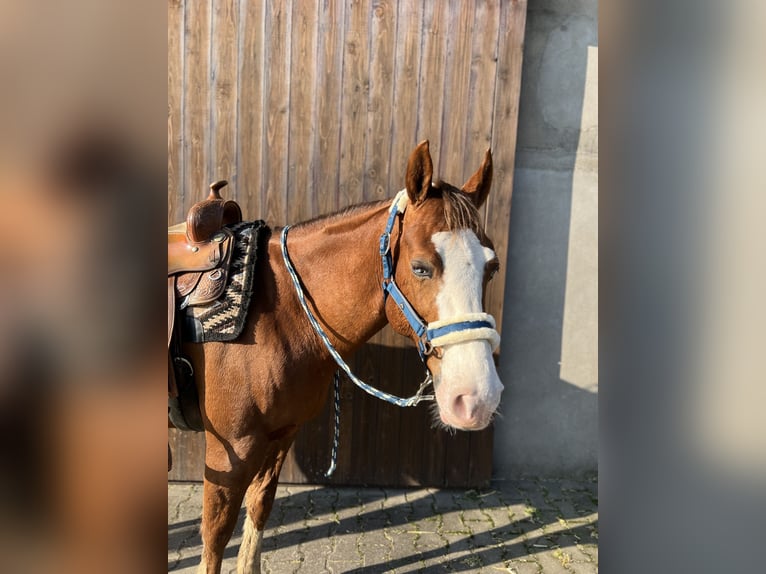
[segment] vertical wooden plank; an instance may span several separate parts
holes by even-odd
[[[518,119],[518,105],[520,93],[523,47],[526,13],[526,0],[515,0],[502,3],[498,49],[497,82],[495,92],[492,142],[493,154],[493,185],[488,201],[486,228],[493,240],[498,258],[503,264],[507,257],[508,239]],[[490,283],[486,295],[486,306],[496,318],[498,331],[502,332],[502,308],[505,283],[505,273],[500,271]]]
[[[267,23],[265,80],[264,95],[265,139],[262,151],[261,171],[262,175],[262,217],[274,225],[284,225],[287,221],[286,199],[287,181],[287,162],[289,127],[291,25],[291,12],[289,4],[278,0],[268,0],[265,18]]]
[[[184,183],[186,192],[184,197],[183,212],[186,213],[193,203],[205,197],[209,183],[208,162],[210,155],[210,115],[209,111],[210,73],[210,0],[195,2],[186,4],[185,55],[185,64],[184,84],[185,88],[184,123]]]
[[[287,222],[294,223],[307,219],[317,214],[314,208],[314,177],[312,146],[314,141],[316,92],[317,7],[312,2],[294,2],[292,14],[292,33],[289,112],[289,136],[287,159],[288,165],[287,192]]]
[[[498,60],[493,110],[493,157],[494,163],[493,188],[488,200],[485,225],[489,235],[493,238],[498,259],[502,262],[507,260],[508,239],[518,119],[518,104],[520,93],[521,71],[526,13],[526,0],[501,3],[499,32],[497,52]],[[470,484],[487,484],[491,478],[492,448],[493,435],[485,431],[471,436],[471,457],[468,474]],[[502,313],[505,273],[501,272],[490,283],[485,300],[486,308],[496,318],[498,331],[502,332]]]
[[[366,146],[366,156],[364,161],[365,179],[365,201],[387,199],[390,194],[388,187],[388,154],[381,151],[389,149],[393,135],[391,129],[393,120],[391,103],[394,99],[394,78],[396,31],[396,4],[391,0],[374,0],[372,4],[370,32],[369,85],[369,96],[367,109]]]
[[[368,201],[388,198],[387,156],[382,156],[381,151],[389,148],[391,137],[391,103],[393,96],[394,50],[396,35],[395,5],[389,0],[373,0],[370,10],[368,80],[369,94],[366,106],[365,155],[362,168],[363,188],[363,200]],[[378,421],[390,410],[369,395],[356,393],[355,421],[362,421],[366,429],[378,429],[363,436],[359,433],[354,434],[352,447],[354,451],[359,480],[364,484],[374,479],[377,467],[390,458],[380,453],[391,443],[390,429],[385,426],[386,420]],[[366,345],[356,354],[355,365],[371,384],[379,387],[386,370],[381,357],[382,345],[371,343]]]
[[[182,0],[169,0],[168,5],[168,225],[183,220],[183,156],[182,152],[183,132],[182,120],[183,116],[182,104],[183,100],[183,77],[184,9],[184,4]]]
[[[262,178],[261,162],[263,157],[262,144],[264,138],[263,133],[264,101],[263,96],[265,47],[265,0],[241,0],[240,23],[240,66],[239,77],[238,130],[239,147],[237,172],[238,176],[237,194],[245,217],[252,220],[265,218],[261,192]]]
[[[404,188],[407,161],[417,142],[418,128],[418,102],[420,70],[422,57],[422,36],[423,2],[414,0],[410,2],[399,2],[397,9],[397,36],[395,56],[392,139],[389,156],[389,187],[391,200],[397,191]],[[398,419],[398,441],[385,445],[386,460],[392,461],[391,468],[380,468],[379,476],[385,477],[385,482],[395,481],[399,484],[417,484],[423,437],[419,433],[418,424],[426,414],[426,407],[422,406],[398,410],[391,417],[391,425]],[[387,348],[381,354],[381,361],[392,366],[390,370],[392,380],[386,381],[384,388],[401,396],[409,396],[417,389],[413,387],[413,380],[420,382],[422,368],[416,364],[414,371],[411,367],[413,351],[411,342],[387,327],[384,340]]]
[[[313,178],[315,172],[312,163],[314,155],[312,149],[314,141],[317,31],[318,14],[316,4],[309,2],[293,2],[291,22],[292,34],[290,75],[289,122],[289,140],[287,144],[287,156],[283,159],[288,165],[286,195],[287,223],[296,223],[316,215],[313,207],[315,194]],[[325,438],[314,420],[300,430],[283,472],[292,479],[302,476],[304,481],[315,481],[321,478],[317,470],[316,449],[325,444]]]
[[[173,458],[173,466],[168,475],[168,480],[175,481],[201,481],[204,473],[204,433],[200,433],[185,431],[180,431],[176,429],[168,429],[168,442]]]
[[[334,211],[338,208],[339,152],[341,137],[341,120],[345,22],[345,2],[330,0],[319,5],[319,12],[315,17],[317,30],[316,49],[316,70],[312,89],[315,94],[315,110],[311,122],[314,126],[310,156],[306,158],[312,163],[312,173],[308,175],[314,182],[311,189],[295,190],[296,201],[300,195],[311,209],[306,217]],[[342,483],[347,481],[351,449],[349,436],[353,432],[352,389],[345,383],[342,390],[341,452],[339,456],[339,468],[330,480],[322,476],[329,463],[332,432],[332,399],[328,400],[325,409],[317,420],[309,422],[297,437],[295,446],[284,467],[281,480],[289,481],[306,475],[316,482]]]
[[[373,2],[372,11],[370,54],[370,93],[367,132],[368,148],[365,162],[366,200],[391,199],[396,192],[391,186],[390,160],[388,152],[395,135],[393,131],[393,116],[394,86],[396,69],[397,21],[397,3],[388,0]],[[373,402],[368,407],[372,412],[376,426],[375,439],[375,459],[368,454],[365,460],[367,482],[378,483],[383,481],[395,484],[398,467],[397,445],[399,444],[399,409],[386,404],[377,404]],[[380,388],[386,388],[391,380],[398,380],[401,367],[390,364],[391,347],[396,345],[391,329],[385,329],[372,340],[364,349],[368,361],[372,363],[373,382]],[[391,391],[398,394],[400,386]]]
[[[227,198],[239,199],[237,164],[237,119],[238,75],[239,8],[239,0],[213,0],[211,56],[211,136],[215,139],[211,151],[209,172],[211,180],[228,179],[231,185],[223,192]]]
[[[444,94],[450,89],[446,84],[447,44],[450,33],[449,3],[439,2],[427,2],[424,7],[422,41],[422,60],[419,77],[418,127],[419,131],[418,140],[429,139],[431,143],[431,151],[435,161],[439,157],[441,140],[444,129],[450,129],[451,124],[444,125],[443,117],[444,107]],[[431,429],[430,426],[421,425],[420,436],[423,437],[419,446],[421,455],[421,480],[427,484],[441,484],[443,480],[447,439],[448,435],[443,431]],[[431,415],[423,409],[420,416],[430,421]],[[440,165],[435,163],[436,177],[440,176]],[[413,369],[418,367],[413,362]]]
[[[369,83],[368,60],[368,45],[370,0],[352,0],[347,4],[345,18],[345,35],[343,63],[342,108],[342,124],[340,154],[340,169],[339,202],[341,207],[357,204],[363,200],[363,170],[365,154],[365,132]]]
[[[418,99],[421,59],[423,2],[416,0],[398,3],[397,12],[397,36],[395,57],[394,95],[392,103],[393,113],[392,140],[389,155],[389,187],[392,199],[395,192],[404,187],[404,178],[407,160],[417,141],[418,129]]]
[[[454,182],[460,178],[463,165],[463,160],[467,112],[469,105],[469,86],[472,37],[474,33],[484,33],[472,29],[476,2],[465,0],[461,2],[449,3],[449,19],[450,25],[448,39],[445,75],[445,86],[444,121],[442,137],[438,152],[438,159],[435,163],[440,174],[448,181]]]
[[[362,202],[365,197],[364,163],[367,143],[365,139],[368,113],[368,102],[370,81],[369,56],[371,0],[353,0],[347,5],[343,73],[343,94],[339,198],[341,207]],[[348,444],[353,462],[342,469],[347,481],[357,484],[361,482],[364,470],[357,460],[363,446],[357,433],[352,432]],[[353,386],[351,392],[354,400],[346,408],[351,411],[352,428],[357,429],[366,428],[365,416],[369,416],[369,403],[363,392]],[[355,358],[354,366],[369,375],[369,355],[363,352]]]
[[[449,3],[443,2],[426,2],[424,6],[422,40],[422,60],[419,77],[418,126],[417,141],[428,139],[432,145],[432,153],[438,153],[443,131],[443,118],[444,96],[448,89],[446,83],[446,72],[447,42],[450,34]],[[438,163],[435,167],[439,169]]]
[[[345,2],[341,0],[327,0],[320,4],[316,19],[317,34],[316,47],[316,72],[313,89],[316,96],[314,115],[311,121],[314,127],[311,155],[313,189],[303,190],[310,195],[314,215],[335,212],[338,207],[339,165],[339,153],[341,126],[343,51]],[[333,425],[333,399],[329,398],[323,411],[318,419],[307,424],[304,434],[314,437],[315,441],[311,446],[303,446],[301,457],[303,466],[311,465],[314,470],[314,481],[340,483],[340,476],[338,472],[330,479],[325,479],[322,474],[329,466]],[[350,428],[344,427],[341,432],[341,441],[347,441]],[[348,393],[348,382],[344,382],[343,392]],[[297,441],[304,441],[303,437],[299,436]]]
[[[466,127],[463,157],[464,163],[460,173],[456,172],[458,179],[454,183],[458,186],[462,185],[479,167],[483,159],[485,150],[491,146],[494,102],[497,66],[497,53],[500,16],[499,0],[477,3],[472,29],[481,32],[473,34],[471,58],[469,92],[466,113]]]
[[[483,158],[484,151],[491,145],[497,59],[497,50],[500,21],[500,8],[497,2],[483,2],[476,5],[472,30],[481,32],[473,34],[472,43],[469,90],[466,113],[466,127],[462,169],[456,172],[457,179],[454,183],[459,186],[478,168]],[[467,453],[466,459],[445,457],[445,465],[453,471],[447,474],[448,484],[463,481],[466,485],[487,484],[491,473],[493,434],[492,429],[468,434],[462,440]],[[450,455],[460,451],[449,449]],[[488,308],[488,312],[493,313],[493,309]],[[491,236],[493,230],[488,230]]]
[[[330,213],[339,209],[338,192],[339,184],[342,99],[345,5],[344,0],[327,0],[321,7],[318,17],[317,76],[317,112],[313,163],[315,171],[314,177],[317,199],[315,205],[317,213]]]

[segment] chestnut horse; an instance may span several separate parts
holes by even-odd
[[[339,354],[346,359],[387,323],[418,345],[434,382],[437,424],[464,430],[483,430],[490,422],[503,390],[491,354],[499,339],[490,316],[483,314],[483,292],[499,265],[491,242],[484,232],[478,210],[489,194],[492,176],[492,161],[489,149],[479,170],[459,189],[444,182],[432,182],[432,162],[426,140],[411,153],[406,172],[406,187],[392,206],[390,201],[368,203],[291,228],[286,247],[307,299],[309,308]],[[225,547],[231,537],[243,499],[248,507],[237,565],[237,572],[260,573],[260,552],[264,527],[271,510],[283,461],[301,425],[318,415],[327,397],[336,363],[304,312],[282,255],[279,235],[275,233],[257,260],[254,283],[254,296],[242,337],[233,342],[189,345],[185,348],[197,374],[206,441],[202,527],[203,546],[200,572],[219,574]],[[423,346],[424,334],[417,335],[397,300],[385,287],[394,284],[425,324],[438,326],[455,324],[475,331],[466,336],[454,332],[434,339],[434,344]],[[390,246],[379,252],[381,232],[389,228]],[[480,328],[465,326],[470,319],[482,318]],[[388,258],[390,271],[384,273],[381,254]]]

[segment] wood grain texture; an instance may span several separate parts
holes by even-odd
[[[239,83],[237,112],[239,157],[238,176],[238,198],[244,214],[254,219],[264,212],[263,197],[261,193],[262,179],[264,101],[264,71],[266,64],[266,32],[265,1],[249,1],[240,0],[239,36]]]
[[[289,109],[291,84],[290,79],[291,37],[292,10],[289,3],[278,0],[268,0],[266,7],[266,48],[264,53],[268,56],[264,66],[264,131],[265,138],[262,154],[261,171],[263,176],[262,183],[262,212],[258,216],[274,225],[283,225],[287,223],[286,197],[288,166]]]
[[[209,182],[222,177],[231,181],[224,195],[239,200],[246,218],[267,220],[271,226],[293,223],[364,201],[388,198],[404,187],[404,173],[408,156],[419,140],[430,139],[436,175],[459,186],[479,167],[487,146],[493,148],[494,184],[483,215],[500,261],[506,260],[526,6],[526,1],[320,0],[171,0],[168,4],[168,224],[182,221],[190,205],[206,195]],[[452,435],[433,429],[428,405],[404,410],[375,400],[345,381],[342,387],[342,424],[338,471],[330,481],[323,477],[330,457],[332,403],[301,431],[281,473],[283,482],[320,482],[392,485],[481,486],[491,477],[492,430]],[[352,364],[361,378],[401,397],[413,394],[425,373],[411,342],[387,327],[359,351]],[[175,467],[168,477],[178,480],[199,480],[203,463],[204,435],[170,431]],[[505,276],[500,272],[487,291],[486,308],[501,323]]]
[[[289,121],[289,134],[287,163],[288,167],[287,200],[287,222],[293,222],[308,219],[316,213],[314,176],[312,148],[314,144],[315,125],[313,120],[316,115],[316,92],[317,8],[310,2],[298,2],[293,4],[290,80]]]
[[[168,474],[168,480],[175,481],[201,481],[204,470],[204,433],[188,432],[182,432],[175,429],[168,429],[168,441],[173,457],[171,470]]]
[[[332,102],[323,102],[334,118],[337,112],[338,122],[336,126],[325,124],[326,129],[337,131],[337,189],[334,207],[341,208],[364,201],[363,183],[365,144],[365,128],[369,79],[368,66],[369,62],[368,47],[370,0],[354,0],[345,4],[335,25],[341,27],[342,41],[336,36],[328,38],[328,43],[323,44],[323,64],[337,70],[340,65],[340,82],[335,84],[333,79],[326,75],[323,79],[325,93],[337,93],[340,99],[340,107],[335,109]],[[353,433],[348,433],[339,444],[338,465],[333,481],[337,483],[359,483],[359,473],[354,454],[360,452]],[[363,400],[359,399],[352,388],[346,382],[341,397],[341,428],[358,428],[365,411]],[[332,43],[341,56],[340,63],[334,57],[328,58],[327,50]],[[365,362],[366,356],[362,351],[351,364],[358,370],[361,363]],[[323,464],[317,460],[316,467],[324,470],[329,463],[329,447]],[[306,433],[315,437],[328,436],[314,427]],[[325,132],[330,142],[335,142],[335,134]],[[326,26],[332,26],[332,22],[322,22]],[[321,196],[321,190],[314,190]],[[329,202],[331,197],[322,202]]]
[[[184,82],[183,133],[184,177],[183,206],[184,214],[194,203],[206,197],[208,184],[212,179],[209,170],[209,159],[213,138],[210,123],[210,59],[211,1],[186,2],[184,54]]]
[[[339,208],[339,177],[341,128],[343,62],[343,48],[345,27],[339,24],[345,20],[345,2],[341,0],[328,0],[322,3],[318,16],[318,32],[316,62],[317,69],[315,90],[317,95],[316,114],[311,120],[316,126],[312,156],[316,189],[310,191],[315,197],[316,213],[331,213]]]
[[[168,224],[182,220],[184,216],[183,204],[184,198],[183,142],[183,91],[184,81],[183,74],[184,56],[183,52],[185,11],[182,0],[170,0],[168,4]]]
[[[492,143],[493,155],[493,186],[488,201],[485,225],[493,240],[498,258],[501,262],[506,262],[508,249],[508,228],[510,216],[516,146],[524,35],[526,16],[526,0],[515,0],[501,3],[498,49],[497,82],[494,95]],[[503,298],[506,276],[501,271],[490,284],[486,296],[486,306],[497,319],[497,330],[502,333],[502,318]]]
[[[439,171],[447,180],[459,185],[465,180],[461,175],[464,163],[464,155],[468,152],[464,148],[465,136],[470,107],[482,104],[469,101],[469,91],[471,56],[471,46],[473,34],[482,32],[473,29],[475,2],[460,2],[450,15],[450,23],[447,41],[447,53],[445,69],[441,72],[445,78],[445,97],[441,140],[437,151],[439,160],[435,161]]]
[[[239,73],[239,52],[238,47],[239,37],[239,4],[237,0],[213,0],[211,54],[211,100],[210,105],[211,117],[212,143],[208,166],[208,172],[213,180],[227,179],[230,185],[225,192],[227,198],[239,199],[238,162],[238,142],[237,104]]]

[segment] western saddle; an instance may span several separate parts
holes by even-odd
[[[191,207],[185,222],[168,228],[168,345],[170,361],[169,393],[171,397],[179,395],[174,375],[172,344],[175,339],[174,334],[177,330],[175,322],[177,312],[189,306],[205,305],[219,298],[225,289],[233,250],[234,238],[232,231],[225,226],[243,221],[239,204],[232,200],[223,200],[219,191],[229,183],[224,180],[211,183],[209,196]]]

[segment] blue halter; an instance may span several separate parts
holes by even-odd
[[[499,336],[495,328],[495,322],[491,315],[484,313],[471,314],[470,319],[461,319],[441,321],[427,324],[414,309],[397,285],[393,275],[393,261],[391,251],[391,233],[398,216],[403,215],[408,202],[406,190],[401,190],[392,203],[384,232],[380,238],[380,253],[382,261],[383,273],[382,287],[385,300],[389,295],[401,311],[418,338],[418,351],[423,362],[450,334],[463,332],[461,340],[489,340],[495,349],[499,343]]]

